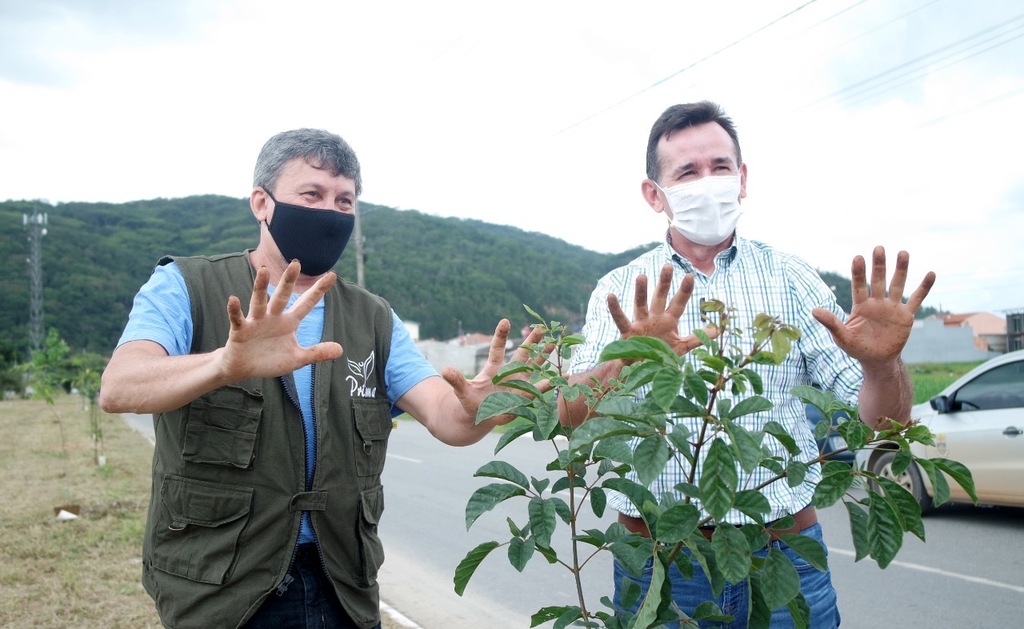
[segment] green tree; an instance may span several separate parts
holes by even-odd
[[[743,419],[769,408],[755,364],[779,365],[800,332],[768,315],[759,315],[750,331],[734,329],[726,306],[709,300],[700,307],[719,333],[713,338],[698,330],[703,346],[691,352],[698,366],[657,339],[636,337],[609,344],[601,360],[625,359],[629,364],[612,382],[570,385],[562,369],[574,345],[582,341],[557,322],[543,323],[547,337],[530,350],[536,358],[554,346],[546,364],[508,364],[493,380],[510,389],[490,395],[479,408],[478,421],[508,413],[515,417],[495,448],[496,454],[515,439],[529,435],[536,441],[551,441],[557,455],[537,477],[497,459],[478,469],[476,476],[496,480],[473,493],[466,506],[466,527],[507,499],[525,502],[525,516],[521,520],[508,519],[509,540],[486,542],[471,550],[455,570],[454,587],[461,595],[479,564],[496,549],[505,545],[511,566],[520,571],[537,555],[565,569],[576,584],[577,602],[543,607],[533,617],[533,626],[553,621],[555,627],[655,627],[671,621],[725,621],[731,618],[711,601],[699,606],[691,619],[671,604],[668,567],[675,563],[683,575],[692,574],[691,556],[699,562],[717,594],[726,584],[749,580],[752,596],[748,627],[766,627],[773,609],[788,608],[797,627],[806,627],[808,610],[800,592],[797,572],[786,555],[774,549],[758,556],[769,540],[768,502],[760,490],[772,483],[801,484],[811,465],[822,465],[822,480],[817,484],[812,504],[824,508],[842,500],[847,510],[858,560],[871,556],[884,569],[895,557],[907,532],[925,538],[919,505],[906,489],[817,452],[802,453],[794,439],[778,423],[768,422],[755,431]],[[594,553],[610,552],[637,577],[650,559],[653,566],[652,586],[642,602],[638,586],[625,586],[624,605],[641,602],[636,615],[616,616],[612,610],[589,609],[580,574]],[[932,435],[925,426],[894,422],[876,431],[857,419],[857,409],[811,387],[797,387],[792,394],[820,409],[826,418],[841,409],[851,418],[837,428],[852,449],[883,440],[899,445],[894,468],[905,469],[914,459],[909,450],[910,442],[932,443]],[[634,504],[652,535],[645,539],[615,522],[605,530],[577,528],[577,517],[588,504],[598,518],[604,514],[607,491],[619,491]],[[974,495],[970,471],[954,461],[930,458],[923,467],[937,487],[947,487],[945,473]],[[816,542],[795,533],[779,538],[818,570],[828,567],[824,549]],[[679,465],[688,476],[675,493],[656,497],[647,487],[669,465]],[[584,398],[588,417],[575,429],[559,423],[558,402]],[[734,508],[753,521],[741,526],[718,526],[709,540],[700,527],[720,520]],[[749,473],[758,467],[767,470],[771,479],[757,487],[739,487],[737,469]],[[569,552],[557,552],[552,540],[562,525],[568,528]],[[855,482],[871,480],[865,499],[850,492]],[[692,432],[673,418],[695,418],[698,429]],[[791,516],[770,525],[781,531],[793,527]],[[771,440],[781,444],[782,457],[766,447]],[[830,427],[823,421],[814,431],[822,438]],[[633,470],[640,482],[626,477]],[[569,438],[559,446],[558,435]]]

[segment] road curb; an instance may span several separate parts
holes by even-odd
[[[403,627],[410,629],[423,629],[419,625],[383,601],[380,601],[380,609],[381,613],[388,616],[395,623]]]

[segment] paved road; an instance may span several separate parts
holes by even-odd
[[[574,589],[566,573],[536,557],[523,575],[515,572],[500,548],[485,560],[461,599],[451,588],[455,567],[467,552],[483,541],[509,539],[505,517],[510,514],[519,525],[525,521],[525,505],[483,515],[467,533],[464,522],[465,503],[474,490],[492,480],[471,477],[479,466],[496,457],[514,464],[527,474],[538,475],[552,455],[548,446],[521,440],[494,456],[495,435],[469,448],[451,448],[437,443],[415,422],[401,422],[391,441],[385,477],[386,507],[381,529],[388,555],[380,577],[382,598],[426,629],[483,627],[524,629],[530,626],[529,615],[545,605],[575,603]],[[1020,613],[1024,610],[1024,509],[951,508],[925,518],[928,544],[909,536],[896,561],[883,571],[872,560],[854,562],[846,510],[840,505],[820,513],[831,554],[830,564],[839,596],[844,628],[957,626],[988,627],[1021,627]],[[610,583],[610,557],[605,553],[585,569],[585,591],[592,602],[607,594]],[[585,524],[603,529],[612,521],[606,514],[604,521]]]
[[[495,458],[511,462],[529,475],[537,475],[554,455],[549,445],[520,439],[495,456],[496,435],[489,435],[481,444],[457,449],[438,443],[416,422],[402,421],[392,437],[384,476],[386,509],[381,526],[387,557],[380,575],[382,601],[424,629],[527,629],[530,615],[545,605],[572,604],[576,601],[574,585],[567,572],[536,557],[521,575],[511,567],[501,547],[484,561],[461,598],[453,592],[452,579],[456,566],[466,553],[483,541],[508,539],[507,516],[521,525],[525,520],[525,506],[514,501],[481,517],[468,532],[464,521],[465,503],[474,490],[491,480],[471,477],[475,469]],[[986,509],[962,507],[947,508],[926,518],[927,544],[908,536],[898,558],[885,571],[869,560],[854,562],[845,508],[838,506],[819,513],[831,553],[830,564],[839,595],[844,629],[891,627],[1018,627],[1024,606],[1024,509]],[[596,610],[610,583],[610,557],[604,552],[584,570],[584,589],[589,604]],[[126,422],[152,439],[151,417],[125,415]],[[601,522],[591,515],[582,526],[605,529],[611,520],[607,514]]]

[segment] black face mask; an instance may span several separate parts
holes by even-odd
[[[316,276],[327,272],[336,264],[343,252],[353,231],[355,219],[354,214],[348,214],[333,210],[311,208],[279,202],[267,191],[275,206],[272,223],[267,223],[269,231],[286,262],[296,259],[301,263],[301,272],[308,276]]]

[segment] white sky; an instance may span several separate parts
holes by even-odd
[[[720,102],[737,123],[749,180],[740,232],[800,255],[820,269],[849,275],[850,260],[877,245],[910,251],[912,284],[932,269],[940,278],[925,304],[957,311],[1024,309],[1024,164],[1018,154],[1024,137],[1024,6],[1017,0],[880,0],[614,1],[426,2],[271,0],[0,0],[0,198],[114,202],[202,194],[248,196],[255,157],[266,138],[284,129],[320,126],[346,137],[361,158],[366,202],[518,226],[598,251],[615,252],[662,238],[666,221],[647,206],[639,193],[649,126],[668,105],[707,98]],[[514,265],[514,251],[494,251]]]

